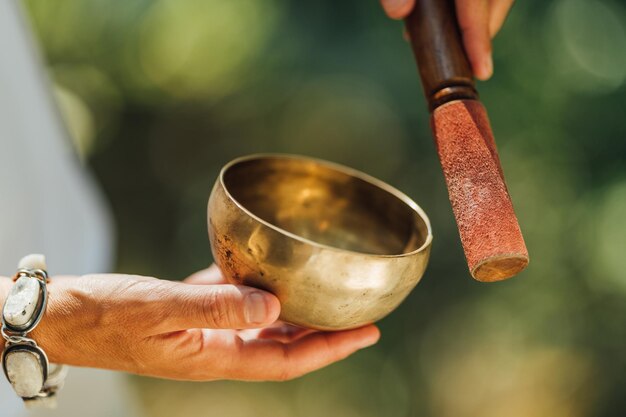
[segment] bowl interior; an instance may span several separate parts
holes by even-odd
[[[264,156],[241,160],[231,165],[222,173],[223,184],[234,200],[251,213],[266,222],[300,237],[327,246],[362,253],[381,255],[397,255],[414,251],[423,245],[428,235],[428,227],[419,214],[409,204],[408,198],[385,184],[352,170],[314,160],[290,157]]]

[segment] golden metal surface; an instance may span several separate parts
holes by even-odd
[[[395,309],[421,279],[427,265],[432,239],[430,224],[426,215],[411,199],[389,185],[357,171],[338,165],[310,158],[282,155],[254,155],[233,160],[223,168],[210,196],[208,208],[209,235],[214,258],[230,282],[264,289],[276,294],[282,305],[281,319],[297,325],[323,330],[337,330],[357,327],[377,321]]]

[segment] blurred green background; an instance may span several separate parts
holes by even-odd
[[[206,199],[221,166],[234,157],[257,152],[288,152],[320,157],[352,166],[386,181],[412,196],[430,216],[435,236],[430,265],[422,282],[398,310],[380,323],[383,336],[379,344],[329,368],[288,383],[253,384],[229,382],[194,384],[132,377],[146,416],[222,415],[227,416],[369,416],[506,417],[615,416],[626,411],[626,37],[626,6],[611,0],[519,1],[494,43],[495,76],[478,86],[492,121],[508,183],[531,256],[530,268],[511,281],[482,285],[469,277],[429,129],[428,116],[410,48],[402,36],[402,24],[387,19],[376,1],[216,0],[67,0],[52,2],[34,0],[25,2],[46,57],[61,108],[82,158],[91,167],[108,197],[118,225],[118,271],[178,279],[211,263],[206,227]]]

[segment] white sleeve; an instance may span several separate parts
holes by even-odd
[[[107,272],[112,264],[112,223],[106,206],[94,183],[74,153],[69,139],[53,101],[49,84],[18,0],[0,0],[0,275],[9,275],[15,272],[16,261],[28,253],[44,253],[51,273],[81,274],[88,272]],[[88,401],[94,417],[117,415],[133,415],[134,403],[128,381],[116,373],[86,369],[73,369],[62,393],[58,409],[46,415],[68,417],[84,415],[85,401]],[[0,415],[7,417],[26,417],[23,404],[0,374]]]
[[[18,1],[4,1],[0,2],[0,275],[11,275],[19,258],[29,253],[42,253],[46,255],[51,273],[78,274],[89,272],[108,272],[112,261],[112,224],[107,208],[92,179],[77,158],[52,98],[50,86]]]

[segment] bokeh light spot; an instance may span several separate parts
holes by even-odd
[[[69,90],[55,84],[54,94],[69,133],[78,154],[82,159],[86,158],[89,154],[93,147],[94,141],[94,126],[93,117],[90,110],[80,97]]]
[[[596,279],[604,277],[604,283],[610,285],[611,289],[616,289],[626,292],[626,239],[625,235],[626,227],[626,181],[622,181],[609,189],[599,214],[599,226],[597,244],[597,255],[600,261],[598,265],[603,265],[605,273],[593,278]]]
[[[407,155],[406,151],[408,139],[400,118],[395,113],[391,103],[382,90],[371,81],[355,76],[335,76],[321,77],[303,84],[291,98],[283,117],[283,123],[280,134],[281,151],[309,155],[338,161],[384,179],[392,176],[401,170],[404,161],[401,157]]]
[[[139,40],[139,57],[143,70],[149,79],[157,85],[174,96],[186,98],[211,97],[220,97],[231,92],[243,84],[246,77],[254,72],[254,66],[249,65],[259,52],[271,33],[278,16],[278,9],[272,1],[236,0],[223,1],[217,0],[198,1],[194,0],[161,0],[150,9],[144,19]]]
[[[553,19],[547,20],[556,28],[557,42],[552,42],[553,48],[553,56],[566,61],[561,63],[560,67],[569,73],[568,80],[572,88],[595,93],[609,92],[620,86],[626,77],[626,29],[620,15],[624,13],[617,6],[597,0],[561,0],[554,6]],[[549,34],[556,34],[551,29]]]

